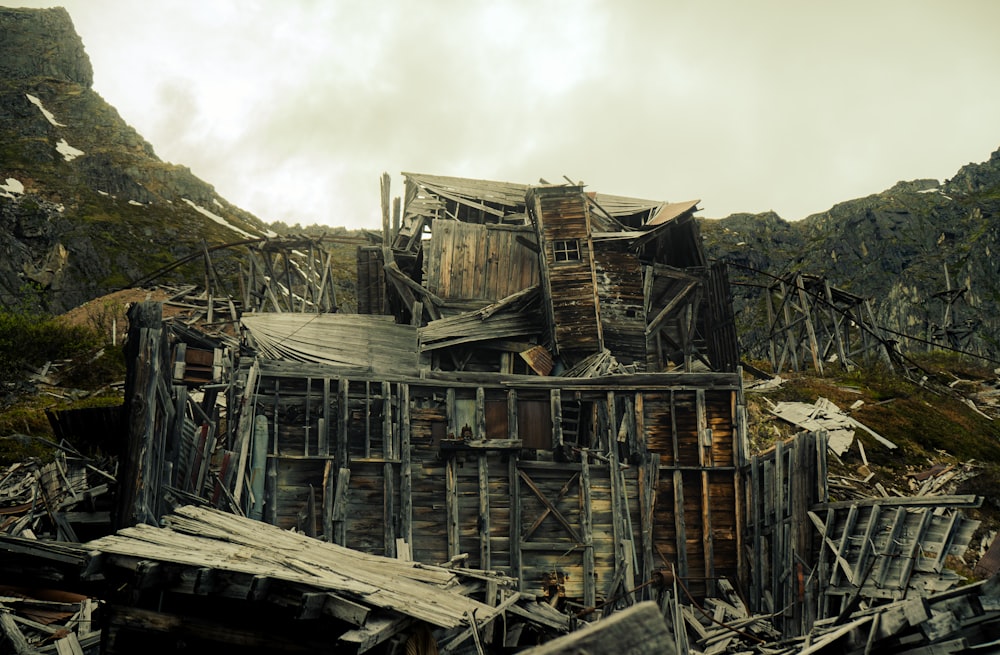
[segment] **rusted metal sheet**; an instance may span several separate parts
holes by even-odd
[[[544,376],[549,375],[553,368],[553,362],[552,357],[548,350],[542,346],[536,346],[520,353],[520,355],[537,374]]]

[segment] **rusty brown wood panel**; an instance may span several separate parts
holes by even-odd
[[[384,555],[384,520],[394,520],[383,516],[384,481],[383,464],[376,462],[362,462],[352,461],[350,465],[351,471],[349,495],[347,529],[347,547],[374,554]]]
[[[506,460],[507,456],[499,453],[491,453],[487,456],[490,474],[489,491],[491,557],[491,565],[493,569],[509,570],[510,562],[510,491],[509,470]]]
[[[643,392],[643,436],[650,452],[658,453],[661,458],[661,465],[669,466],[674,464],[674,446],[673,417],[670,400],[671,396],[670,391],[662,392]]]
[[[285,529],[300,528],[299,515],[306,512],[310,491],[310,484],[312,484],[314,507],[317,513],[317,525],[322,502],[322,489],[320,484],[316,484],[317,479],[321,482],[325,461],[318,459],[304,459],[277,458],[276,467],[274,508],[267,508],[276,518],[276,524]],[[319,524],[317,529],[322,529]]]
[[[675,422],[677,433],[678,455],[677,464],[683,466],[700,466],[701,462],[699,454],[700,446],[699,442],[695,392],[681,391],[675,393]]]
[[[594,257],[600,302],[600,312],[605,342],[619,360],[625,363],[635,362],[644,366],[646,359],[646,345],[643,282],[641,267],[633,254],[612,249],[609,245],[595,250]]]
[[[413,544],[413,556],[416,561],[432,563],[441,563],[448,560],[447,536],[445,520],[445,485],[444,466],[428,453],[425,458],[414,451],[412,467]]]

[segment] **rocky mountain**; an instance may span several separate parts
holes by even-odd
[[[930,341],[948,343],[940,336],[945,323],[946,295],[955,296],[949,319],[953,332],[963,333],[959,347],[996,359],[1000,357],[1000,149],[985,162],[963,166],[949,181],[917,180],[899,183],[880,193],[839,203],[827,211],[796,222],[785,221],[775,214],[742,214],[702,222],[702,231],[710,257],[730,262],[746,337],[754,332],[749,323],[763,319],[759,310],[760,287],[772,284],[774,277],[797,271],[825,277],[833,286],[874,301],[876,323],[888,329]],[[749,337],[744,345],[750,351],[761,342]],[[941,295],[950,288],[954,293]]]
[[[33,298],[45,309],[58,312],[122,286],[202,248],[202,243],[227,243],[264,234],[267,228],[258,219],[226,201],[187,168],[159,160],[152,147],[92,89],[92,66],[67,12],[61,8],[41,10],[0,8],[0,221],[0,305],[13,305]],[[833,286],[875,300],[876,320],[892,330],[934,341],[944,322],[944,290],[957,289],[950,317],[952,328],[969,331],[961,346],[1000,359],[1000,149],[985,162],[964,166],[952,179],[903,181],[883,192],[837,204],[828,211],[791,223],[774,214],[741,214],[703,222],[702,231],[710,257],[730,262],[745,349],[750,356],[762,354],[760,289],[787,272],[798,271],[826,277]],[[205,278],[199,264],[172,274],[198,282]],[[226,267],[225,258],[215,257],[216,266]],[[353,261],[343,261],[344,270],[353,270]]]
[[[92,89],[94,71],[66,9],[0,9],[0,268],[0,306],[33,303],[56,313],[123,286],[203,247],[202,243],[227,243],[263,235],[266,227],[258,219],[221,198],[212,187],[183,166],[160,161],[153,148]],[[203,280],[203,270],[181,270],[174,275],[196,275]],[[225,257],[216,258],[216,266],[225,267]]]

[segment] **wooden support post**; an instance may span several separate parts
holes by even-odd
[[[783,581],[791,579],[791,571],[786,571],[785,524],[785,482],[784,468],[785,450],[784,443],[780,440],[775,443],[775,449],[773,473],[773,493],[774,497],[772,535],[770,554],[771,583],[770,588],[776,611],[787,607],[787,599],[782,591],[784,588]],[[780,622],[783,617],[777,617]]]
[[[563,445],[562,404],[561,406],[561,389],[555,388],[550,390],[550,412],[552,427],[552,449],[557,450],[561,449]]]
[[[412,548],[413,541],[412,526],[413,511],[412,502],[411,437],[409,384],[399,383],[400,448],[400,537]]]
[[[365,419],[364,457],[367,459],[371,458],[371,419],[372,415],[371,408],[371,387],[372,381],[364,381],[365,389],[364,412]]]
[[[461,426],[457,425],[455,388],[449,387],[446,392],[446,413],[448,436],[449,440],[459,438]]]
[[[593,540],[592,511],[591,485],[589,459],[589,449],[584,448],[581,452],[580,494],[581,498],[581,526],[584,550],[583,569],[583,606],[593,608],[596,604],[596,567]]]
[[[521,545],[521,515],[520,492],[520,479],[518,471],[518,455],[515,451],[509,455],[508,466],[508,479],[510,514],[509,536],[510,562],[511,576],[518,580],[518,591],[523,590],[524,586],[521,578],[522,570]]]
[[[699,464],[701,468],[701,500],[702,522],[702,542],[706,581],[706,596],[715,596],[714,542],[712,528],[711,494],[709,469],[713,466],[713,444],[712,433],[707,422],[707,409],[704,389],[696,389],[696,415],[699,449]]]
[[[797,372],[800,370],[799,357],[799,349],[798,340],[794,333],[790,299],[788,289],[784,281],[779,282],[782,302],[781,306],[784,318],[785,338],[784,346],[779,364],[779,370],[775,371],[776,375],[780,371],[784,361],[786,353],[788,354],[793,370]]]
[[[689,574],[684,497],[683,475],[680,468],[679,439],[677,420],[676,393],[671,389],[670,394],[670,408],[673,459],[672,460],[673,470],[672,475],[673,491],[676,563],[676,570],[677,576],[686,582]]]
[[[318,445],[319,455],[326,456],[330,455],[329,438],[329,428],[331,420],[330,410],[331,408],[331,381],[329,377],[324,377],[323,382],[322,416],[319,420],[319,431]]]
[[[812,308],[814,303],[807,293],[804,287],[801,274],[796,274],[795,281],[800,301],[810,348],[814,368],[822,377],[823,373],[823,365],[820,353],[818,341],[814,325],[812,320],[813,316]]]
[[[233,496],[235,502],[239,507],[242,494],[247,465],[247,460],[252,439],[256,400],[257,382],[259,375],[259,363],[255,359],[249,370],[243,396],[241,402],[239,424],[237,436],[238,441],[234,449],[238,454],[238,461]]]
[[[844,317],[837,310],[835,305],[831,287],[828,280],[824,279],[824,289],[829,309],[830,318],[832,325],[833,335],[838,356],[842,366],[846,371],[850,365],[850,363],[845,346],[843,335],[843,327]]]
[[[655,569],[653,560],[655,521],[655,506],[656,492],[659,482],[659,468],[660,458],[659,454],[654,453],[649,455],[639,471],[640,524],[642,552],[642,581],[651,580]],[[653,590],[648,586],[643,593],[643,600],[655,600]]]
[[[751,461],[750,484],[750,492],[749,497],[752,503],[750,515],[752,519],[752,525],[750,526],[753,549],[750,555],[753,561],[752,575],[750,583],[750,602],[752,610],[757,613],[768,613],[772,610],[764,605],[764,592],[765,584],[763,578],[763,507],[765,491],[761,462],[759,456],[754,456]]]
[[[475,421],[476,422],[474,435],[476,439],[482,440],[486,439],[486,432],[485,417],[486,413],[485,406],[485,391],[483,387],[477,387],[476,392]]]
[[[250,465],[251,469],[249,484],[252,495],[248,516],[255,520],[262,520],[265,501],[265,470],[267,457],[268,439],[268,420],[266,416],[260,415],[254,419],[253,447]]]
[[[382,411],[382,421],[383,471],[383,508],[384,548],[386,557],[396,557],[396,524],[397,518],[395,510],[395,468],[391,460],[396,459],[395,446],[395,429],[396,424],[393,420],[391,383],[383,381],[381,385]]]
[[[776,357],[775,340],[779,333],[775,331],[776,322],[775,309],[774,311],[772,288],[768,287],[764,292],[766,313],[768,330],[768,349],[772,374],[776,375],[779,373],[778,362]]]
[[[331,515],[333,526],[334,542],[342,546],[347,546],[347,534],[348,512],[349,490],[351,470],[343,465],[338,471],[336,482],[336,487]]]
[[[489,477],[487,452],[481,452],[478,456],[478,483],[479,505],[479,518],[478,522],[480,549],[480,569],[491,570],[490,516]]]
[[[457,472],[457,463],[454,455],[449,455],[445,463],[446,483],[446,517],[448,552],[449,559],[460,555],[459,528],[459,500]]]
[[[333,510],[335,499],[335,487],[334,462],[331,460],[327,460],[324,465],[324,469],[322,485],[323,493],[323,502],[322,537],[324,541],[331,542],[334,540],[333,529]]]
[[[517,391],[511,388],[507,393],[508,436],[508,439],[515,440],[519,440],[518,409]]]
[[[278,510],[277,503],[277,459],[270,456],[267,461],[265,500],[265,522],[273,525],[277,523]]]
[[[338,396],[337,401],[339,410],[338,421],[338,428],[336,438],[336,448],[335,457],[338,467],[344,468],[349,466],[349,425],[350,419],[349,396],[349,380],[346,378],[338,378]]]

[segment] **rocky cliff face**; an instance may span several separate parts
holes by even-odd
[[[260,220],[220,198],[212,187],[181,166],[161,162],[150,145],[92,89],[92,66],[67,12],[62,8],[38,10],[0,8],[0,163],[0,305],[13,305],[29,299],[52,311],[62,311],[128,283],[202,247],[203,238],[210,244],[231,242],[265,233]]]
[[[755,270],[780,275],[794,270],[826,277],[835,286],[873,300],[878,324],[903,333],[934,341],[934,331],[944,323],[945,301],[938,294],[949,288],[967,290],[953,306],[952,323],[957,327],[969,326],[974,332],[964,347],[996,358],[1000,350],[1000,149],[984,163],[966,165],[944,184],[932,179],[901,182],[881,193],[837,204],[829,210],[792,224],[773,214],[732,216],[702,224],[710,257],[731,261],[733,277],[760,286],[772,281]],[[752,287],[738,287],[739,302],[745,306],[748,321],[760,318],[754,311],[760,291]],[[751,350],[759,341],[744,344]]]

